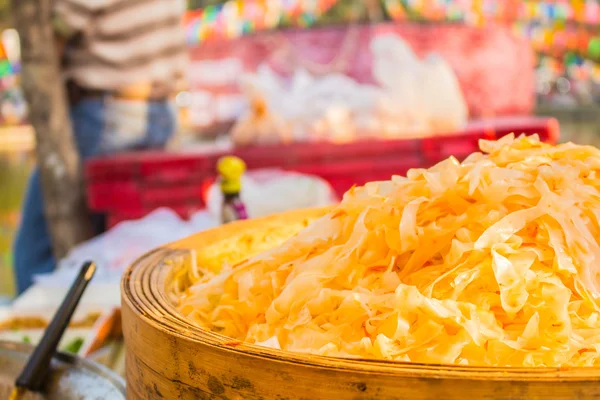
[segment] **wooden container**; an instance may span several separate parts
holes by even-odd
[[[237,342],[218,334],[197,328],[177,314],[170,291],[174,275],[183,272],[193,264],[192,256],[203,267],[218,267],[222,262],[235,263],[278,244],[326,211],[325,209],[292,212],[265,218],[235,223],[201,233],[152,252],[141,258],[127,271],[122,282],[123,326],[127,349],[127,399],[132,400],[177,399],[201,400],[206,399],[344,400],[433,399],[440,400],[587,399],[600,399],[600,368],[518,368],[472,367],[333,358],[285,352]]]

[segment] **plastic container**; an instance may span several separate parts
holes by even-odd
[[[45,393],[43,398],[51,400],[70,400],[74,399],[81,400],[103,399],[120,400],[126,400],[125,381],[106,368],[89,361],[64,353],[57,353],[54,357],[48,372],[47,382],[44,389]],[[11,393],[13,383],[24,366],[32,350],[31,346],[17,343],[0,341],[0,398],[7,398],[5,393]]]
[[[227,153],[232,153],[245,161],[249,169],[266,168],[281,168],[319,176],[328,181],[340,197],[353,185],[361,185],[369,181],[389,179],[392,175],[405,174],[409,168],[428,167],[452,155],[460,159],[477,150],[479,139],[495,139],[513,132],[529,134],[537,133],[546,142],[555,143],[559,136],[558,122],[551,118],[520,117],[485,121],[472,123],[462,132],[422,139],[358,141],[344,144],[325,142],[283,144],[237,148],[230,152],[219,150],[194,154],[148,152],[125,154],[109,158],[90,160],[86,166],[87,190],[89,204],[92,210],[107,214],[109,227],[123,220],[140,218],[159,207],[170,207],[184,218],[205,207],[204,194],[215,176],[215,165],[218,158]]]

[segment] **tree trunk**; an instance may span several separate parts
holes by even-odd
[[[57,259],[63,258],[73,246],[91,237],[91,225],[85,202],[85,198],[80,160],[75,147],[68,111],[65,88],[61,77],[51,21],[52,13],[52,0],[11,0],[13,22],[20,34],[22,62],[22,85],[29,108],[29,119],[36,133],[37,147],[37,159],[40,170],[45,203],[45,213],[53,245],[53,252]]]

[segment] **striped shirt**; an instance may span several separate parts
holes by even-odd
[[[146,84],[175,85],[176,80],[182,78],[186,74],[187,60],[187,52],[182,25],[182,16],[185,9],[185,2],[181,0],[54,0],[54,25],[58,34],[67,40],[64,57],[67,78],[73,79],[79,86],[91,89],[116,90],[133,85]]]

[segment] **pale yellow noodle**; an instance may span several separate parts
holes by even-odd
[[[350,190],[339,206],[281,246],[223,271],[201,274],[180,300],[179,311],[199,326],[218,331],[233,338],[285,350],[343,357],[359,357],[450,364],[519,366],[600,365],[600,309],[599,305],[600,239],[600,151],[595,148],[568,144],[553,146],[540,143],[537,137],[509,137],[496,141],[481,141],[481,150],[462,163],[451,158],[431,168],[410,170],[406,177],[397,177]]]

